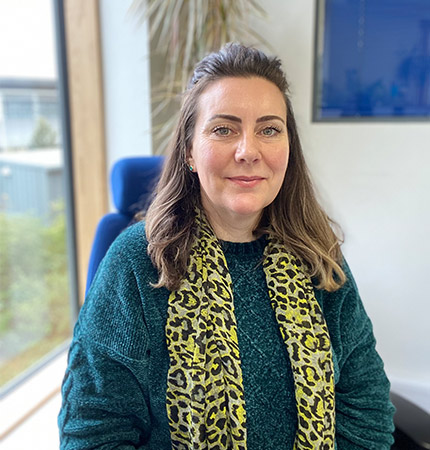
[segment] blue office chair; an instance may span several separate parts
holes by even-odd
[[[136,212],[147,206],[151,199],[154,188],[158,180],[164,159],[163,157],[145,157],[127,158],[120,160],[114,165],[111,176],[111,185],[114,204],[118,212],[106,214],[101,220],[97,228],[90,257],[86,289],[88,291],[99,264],[114,239],[131,223]],[[392,392],[391,399],[397,410],[395,417],[396,430],[394,434],[396,441],[391,450],[417,450],[430,449],[430,415],[411,402],[397,394]]]
[[[117,236],[131,223],[135,214],[139,211],[148,206],[153,194],[155,186],[158,180],[164,160],[163,156],[152,156],[150,157],[139,157],[125,158],[120,160],[115,163],[111,172],[111,183],[112,197],[114,206],[117,211],[105,215],[100,221],[97,227],[91,251],[87,275],[86,292],[87,293],[100,263],[108,249]]]

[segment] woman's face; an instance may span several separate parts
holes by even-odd
[[[286,105],[282,94],[276,85],[262,78],[243,78],[227,77],[214,82],[205,89],[199,98],[195,131],[189,156],[189,162],[199,177],[202,203],[210,221],[226,225],[236,223],[249,223],[252,228],[257,224],[263,209],[275,199],[282,185],[288,164],[289,146],[286,123]]]

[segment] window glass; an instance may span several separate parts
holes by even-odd
[[[61,140],[61,125],[56,55],[55,30],[51,0],[1,0],[0,5],[0,394],[69,339],[71,332],[71,304],[69,296],[67,233],[65,182],[64,152]]]

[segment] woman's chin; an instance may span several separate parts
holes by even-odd
[[[232,215],[236,215],[239,220],[242,218],[259,218],[265,206],[260,206],[255,203],[248,203],[242,202],[237,204],[232,205],[230,209]]]
[[[258,220],[262,213],[262,212],[266,205],[262,199],[257,198],[254,196],[236,196],[236,198],[231,198],[226,201],[223,201],[216,204],[207,201],[203,198],[202,200],[203,206],[210,218],[213,218],[219,222],[220,220],[230,224],[234,221],[245,222],[254,224]]]

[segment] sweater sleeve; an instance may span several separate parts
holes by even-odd
[[[127,244],[121,236],[112,246],[101,265],[79,316],[69,354],[68,366],[63,383],[62,390],[63,401],[58,421],[60,432],[60,449],[65,450],[96,449],[116,449],[120,450],[145,449],[151,431],[147,388],[148,358],[147,351],[148,337],[142,305],[131,262],[127,255]]]
[[[390,402],[389,395],[390,385],[384,371],[383,363],[375,348],[376,342],[374,336],[371,322],[366,313],[350,270],[346,265],[345,271],[348,278],[347,284],[343,287],[335,298],[330,299],[332,312],[336,310],[335,321],[331,316],[332,324],[334,329],[331,333],[335,356],[338,366],[338,377],[335,389],[336,401],[336,441],[338,450],[389,450],[393,442],[392,433],[394,429],[393,420],[394,408]]]

